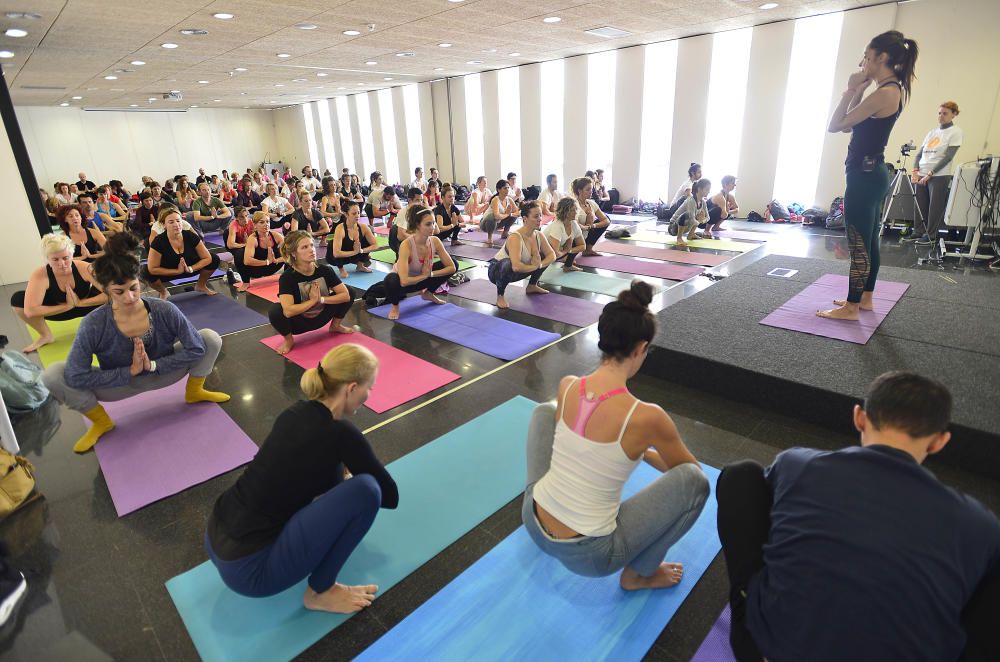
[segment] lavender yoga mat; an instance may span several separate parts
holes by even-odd
[[[733,255],[721,255],[703,252],[696,252],[673,248],[655,248],[640,246],[624,242],[615,242],[606,240],[598,243],[595,247],[596,251],[636,257],[640,257],[689,264],[708,266],[716,266],[733,259]]]
[[[221,335],[244,330],[269,323],[267,318],[224,295],[218,294],[212,296],[197,292],[186,292],[169,297],[170,302],[175,304],[197,329],[207,328],[212,329]]]
[[[548,319],[580,327],[587,326],[597,322],[604,305],[587,300],[555,293],[528,295],[522,286],[510,285],[506,288],[505,297],[511,309]],[[475,279],[451,288],[449,294],[490,304],[495,304],[497,297],[496,286],[486,279]]]
[[[103,435],[94,448],[117,512],[120,517],[236,468],[250,461],[257,452],[257,446],[222,409],[217,403],[186,404],[184,400],[185,379],[160,390],[143,393],[121,401],[103,403],[116,427]]]
[[[208,232],[203,235],[203,240],[206,245],[211,245],[220,247],[225,245],[222,237],[221,232]]]
[[[902,297],[909,285],[905,283],[878,280],[873,295],[873,311],[860,311],[860,321],[834,320],[818,317],[815,311],[831,309],[834,299],[842,299],[847,295],[848,277],[834,274],[826,274],[805,288],[776,310],[761,320],[761,324],[859,344],[866,344],[893,307]]]
[[[731,614],[730,607],[728,603],[692,658],[690,662],[736,662],[729,640],[731,624]]]
[[[465,244],[458,246],[446,246],[449,254],[459,257],[484,261],[488,261],[494,257],[499,249],[499,247],[489,248],[489,247]]]
[[[164,282],[165,286],[174,286],[192,283],[197,281],[199,278],[199,274],[195,273],[187,276],[176,278],[168,282]],[[221,270],[216,269],[210,277],[211,278],[215,278],[222,277],[226,273]]]
[[[651,261],[613,255],[607,255],[598,257],[585,257],[576,259],[575,264],[589,267],[679,281],[683,281],[700,274],[705,270],[701,267],[684,266],[658,261]]]
[[[559,339],[559,334],[544,331],[498,318],[474,312],[452,304],[439,305],[425,300],[418,296],[414,296],[401,302],[399,323],[424,331],[432,335],[504,360],[513,360],[553,342]],[[384,305],[368,310],[372,314],[387,318],[390,311],[390,305]]]

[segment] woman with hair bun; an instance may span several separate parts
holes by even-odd
[[[50,364],[43,374],[43,381],[55,399],[70,408],[80,412],[92,422],[91,428],[75,443],[73,450],[79,453],[87,452],[114,424],[99,402],[122,400],[144,392],[164,388],[187,376],[185,402],[224,402],[230,399],[228,394],[204,390],[204,383],[213,368],[222,346],[220,335],[211,329],[197,330],[173,304],[156,298],[141,297],[142,287],[139,279],[140,265],[136,253],[140,242],[130,233],[118,233],[106,241],[104,254],[93,262],[93,277],[110,302],[89,313],[81,323],[66,361]],[[91,366],[96,354],[98,367]]]
[[[378,589],[377,585],[347,586],[337,582],[338,573],[370,528],[380,508],[396,509],[399,499],[398,488],[360,430],[347,420],[364,404],[376,379],[378,360],[367,348],[349,342],[331,349],[316,366],[305,371],[299,385],[305,397],[279,414],[258,453],[233,486],[220,495],[207,522],[205,546],[224,583],[236,593],[249,597],[267,597],[281,592],[308,578],[302,602],[306,609],[339,613],[354,613],[370,605]],[[352,473],[351,479],[344,481],[344,467]]]
[[[74,243],[66,234],[46,234],[41,241],[41,248],[47,264],[34,270],[29,277],[26,288],[11,295],[10,303],[16,315],[40,335],[36,340],[22,350],[26,353],[33,352],[43,346],[54,342],[54,337],[45,320],[60,321],[81,318],[107,301],[107,297],[97,285],[88,262],[73,259]]]
[[[571,573],[598,578],[621,571],[619,582],[624,590],[671,587],[683,579],[682,564],[663,561],[668,551],[690,528],[701,513],[709,493],[709,484],[697,461],[684,444],[672,420],[658,405],[642,402],[628,391],[627,382],[641,367],[656,331],[655,319],[648,308],[653,293],[650,284],[637,280],[613,302],[606,305],[598,322],[601,365],[587,377],[568,376],[560,380],[558,406],[550,402],[536,407],[528,432],[527,483],[522,510],[522,520],[532,540],[545,553],[559,560]],[[642,460],[664,473],[636,495],[621,503],[622,487]]]
[[[456,270],[456,265],[441,241],[434,233],[436,228],[433,212],[424,205],[414,204],[407,207],[406,216],[408,237],[400,246],[399,255],[392,272],[387,275],[383,282],[387,299],[391,305],[388,319],[397,320],[400,314],[399,305],[408,293],[420,292],[423,298],[436,304],[444,304],[445,301],[436,296],[435,292]]]
[[[846,184],[844,199],[845,221],[850,254],[849,283],[846,300],[834,300],[837,308],[816,312],[819,317],[857,322],[861,310],[873,310],[872,299],[880,264],[879,248],[880,210],[890,184],[889,172],[884,159],[884,150],[893,127],[910,95],[918,51],[917,43],[895,30],[880,34],[873,38],[866,49],[858,71],[850,75],[845,91],[829,122],[828,132],[851,132],[845,166]],[[864,93],[874,82],[876,89],[865,98]]]

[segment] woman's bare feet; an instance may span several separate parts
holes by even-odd
[[[167,300],[170,296],[167,290],[164,288],[163,290],[159,291],[158,290],[158,295],[161,300]]]
[[[545,294],[549,293],[549,291],[537,285],[530,284],[525,288],[526,294]]]
[[[343,279],[350,277],[348,272],[345,268],[341,268],[339,274],[339,278]]]
[[[509,305],[506,301],[505,297],[502,295],[498,295],[496,304],[498,308],[503,309],[509,309]]]
[[[370,273],[373,271],[370,267],[360,264],[358,264],[356,268],[357,272]]]
[[[212,296],[216,295],[217,293],[206,285],[202,285],[198,284],[200,285],[195,285],[194,290],[207,295]]]
[[[652,576],[647,577],[643,576],[628,566],[623,570],[620,579],[620,586],[625,590],[636,590],[666,588],[673,587],[683,579],[683,565],[679,563],[663,562]]]
[[[329,332],[336,334],[352,334],[356,331],[353,328],[344,326],[340,320],[333,320],[329,326]]]
[[[587,257],[593,257],[600,256],[602,255],[591,248],[587,247],[581,254],[582,256]]]
[[[447,302],[440,298],[433,293],[428,290],[425,290],[420,294],[423,299],[439,305],[445,304]]]
[[[582,268],[577,266],[574,264],[575,265],[564,266],[563,269],[564,272],[569,272],[582,271]]]
[[[871,292],[863,292],[859,308],[863,310],[869,311],[873,310],[873,296]],[[850,303],[845,300],[834,300],[833,302],[836,306],[843,307]]]
[[[303,603],[306,609],[339,613],[355,613],[366,607],[370,606],[378,589],[377,585],[348,586],[337,582],[333,587],[322,593],[316,593],[312,588],[307,588],[303,598]]]
[[[285,339],[283,343],[277,348],[277,352],[282,355],[286,354],[294,347],[295,343],[293,335],[288,335]]]
[[[855,321],[859,320],[859,305],[846,302],[843,307],[822,311],[817,311],[815,315],[825,318],[830,319],[851,321]]]
[[[392,305],[389,312],[388,317],[389,320],[398,320],[400,315],[399,305]]]
[[[51,334],[41,336],[22,350],[23,353],[29,353],[37,351],[41,347],[54,342],[54,338]]]

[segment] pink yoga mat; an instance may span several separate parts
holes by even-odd
[[[460,376],[358,332],[351,334],[331,334],[324,327],[315,331],[296,336],[296,344],[292,351],[284,356],[305,369],[315,367],[327,352],[339,344],[352,343],[364,346],[373,352],[379,359],[379,370],[375,385],[366,403],[367,407],[378,413],[382,413],[458,379]],[[260,340],[268,347],[275,350],[284,340],[276,335]]]
[[[707,266],[716,266],[732,260],[735,255],[721,255],[704,252],[689,251],[673,248],[656,248],[634,245],[634,243],[606,241],[598,242],[595,247],[596,251],[636,257],[648,258],[680,263]]]
[[[186,404],[184,400],[185,378],[173,385],[156,391],[140,394],[122,401],[103,403],[116,428],[104,434],[94,448],[117,512],[120,517],[250,462],[258,450],[256,445],[225,412],[217,403]]]
[[[776,310],[761,320],[761,324],[859,344],[866,344],[881,323],[908,288],[909,284],[887,281],[878,281],[874,291],[873,311],[860,311],[860,321],[832,320],[818,317],[815,311],[833,308],[833,300],[847,298],[848,278],[842,275],[826,274],[805,288]]]
[[[254,279],[245,291],[248,293],[272,302],[278,302],[278,281],[280,276],[275,275],[259,279]]]
[[[584,257],[576,259],[574,263],[578,265],[639,275],[643,275],[678,281],[682,281],[698,275],[704,272],[703,267],[685,266],[658,261],[651,261],[611,255],[596,257]]]
[[[385,226],[372,227],[373,233],[377,235],[388,236],[390,233],[390,229]]]

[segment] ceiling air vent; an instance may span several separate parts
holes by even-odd
[[[21,85],[19,89],[27,90],[46,91],[62,91],[66,89],[65,87],[57,86],[43,86]]]
[[[607,38],[617,38],[629,36],[633,33],[624,30],[609,26],[602,27],[586,30],[585,32],[592,35]]]

